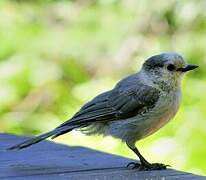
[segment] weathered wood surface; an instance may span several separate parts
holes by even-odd
[[[174,180],[178,179],[195,180],[206,180],[206,177],[198,176],[191,174],[170,169],[161,171],[139,171],[126,168],[126,165],[132,160],[129,159],[101,152],[87,148],[79,147],[72,147],[58,144],[47,141],[42,142],[29,148],[18,151],[15,150],[11,151],[6,151],[5,149],[27,138],[23,137],[5,134],[0,134],[0,179],[27,180],[33,179],[40,180],[61,180],[65,179],[78,180],[140,180]]]

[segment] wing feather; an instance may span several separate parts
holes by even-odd
[[[58,127],[74,125],[81,125],[83,126],[88,125],[94,122],[105,121],[111,121],[124,119],[129,118],[135,116],[142,111],[145,107],[148,108],[152,107],[158,99],[159,95],[159,90],[147,85],[143,85],[139,86],[135,85],[125,89],[117,88],[102,94],[98,96],[88,103],[81,108],[80,111],[75,114],[71,120],[67,121]]]

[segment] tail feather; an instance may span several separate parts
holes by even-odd
[[[32,145],[33,144],[35,144],[55,134],[55,133],[56,132],[52,131],[41,135],[25,141],[21,143],[8,148],[7,150],[22,149]]]
[[[72,125],[74,126],[71,125],[70,127],[62,130],[54,134],[51,138],[52,139],[58,138],[57,137],[69,132],[74,129],[80,127],[79,125]],[[61,127],[60,126],[60,128],[61,128]]]
[[[52,136],[51,139],[54,139],[61,135],[71,131],[71,129],[67,130],[66,130],[62,132],[60,132]]]
[[[38,136],[25,141],[21,143],[8,148],[7,150],[12,150],[16,149],[17,150],[22,149],[37,143],[51,136],[56,137],[70,131],[74,129],[74,125],[73,127],[67,127],[57,128],[52,131],[49,132]]]

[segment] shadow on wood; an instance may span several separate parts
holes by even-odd
[[[110,154],[101,152],[87,148],[81,147],[72,147],[54,143],[47,141],[40,142],[40,143],[29,148],[17,151],[17,150],[10,151],[4,150],[7,148],[28,138],[23,137],[6,134],[0,134],[0,160],[1,164],[0,171],[0,179],[15,179],[28,180],[32,179],[45,180],[49,179],[50,180],[56,179],[60,180],[65,179],[80,180],[78,179],[89,180],[131,180],[135,179],[154,180],[186,179],[205,180],[206,177],[198,176],[191,174],[170,169],[159,171],[139,171],[126,168],[126,165],[133,160]]]

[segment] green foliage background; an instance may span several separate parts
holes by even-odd
[[[10,133],[36,135],[50,130],[73,115],[82,105],[100,92],[110,89],[121,78],[140,69],[143,60],[151,55],[166,51],[175,51],[180,53],[191,63],[198,64],[201,68],[186,75],[183,85],[183,98],[181,107],[176,117],[165,127],[150,137],[136,144],[148,160],[162,162],[169,164],[174,168],[206,175],[206,165],[205,158],[206,147],[205,143],[206,135],[206,76],[206,48],[206,0],[173,0],[169,1],[159,0],[155,1],[135,0],[76,0],[70,1],[56,0],[9,0],[0,0],[0,131]],[[122,143],[109,137],[86,137],[75,131],[56,140],[71,145],[81,145],[129,157],[136,158],[134,154]]]

